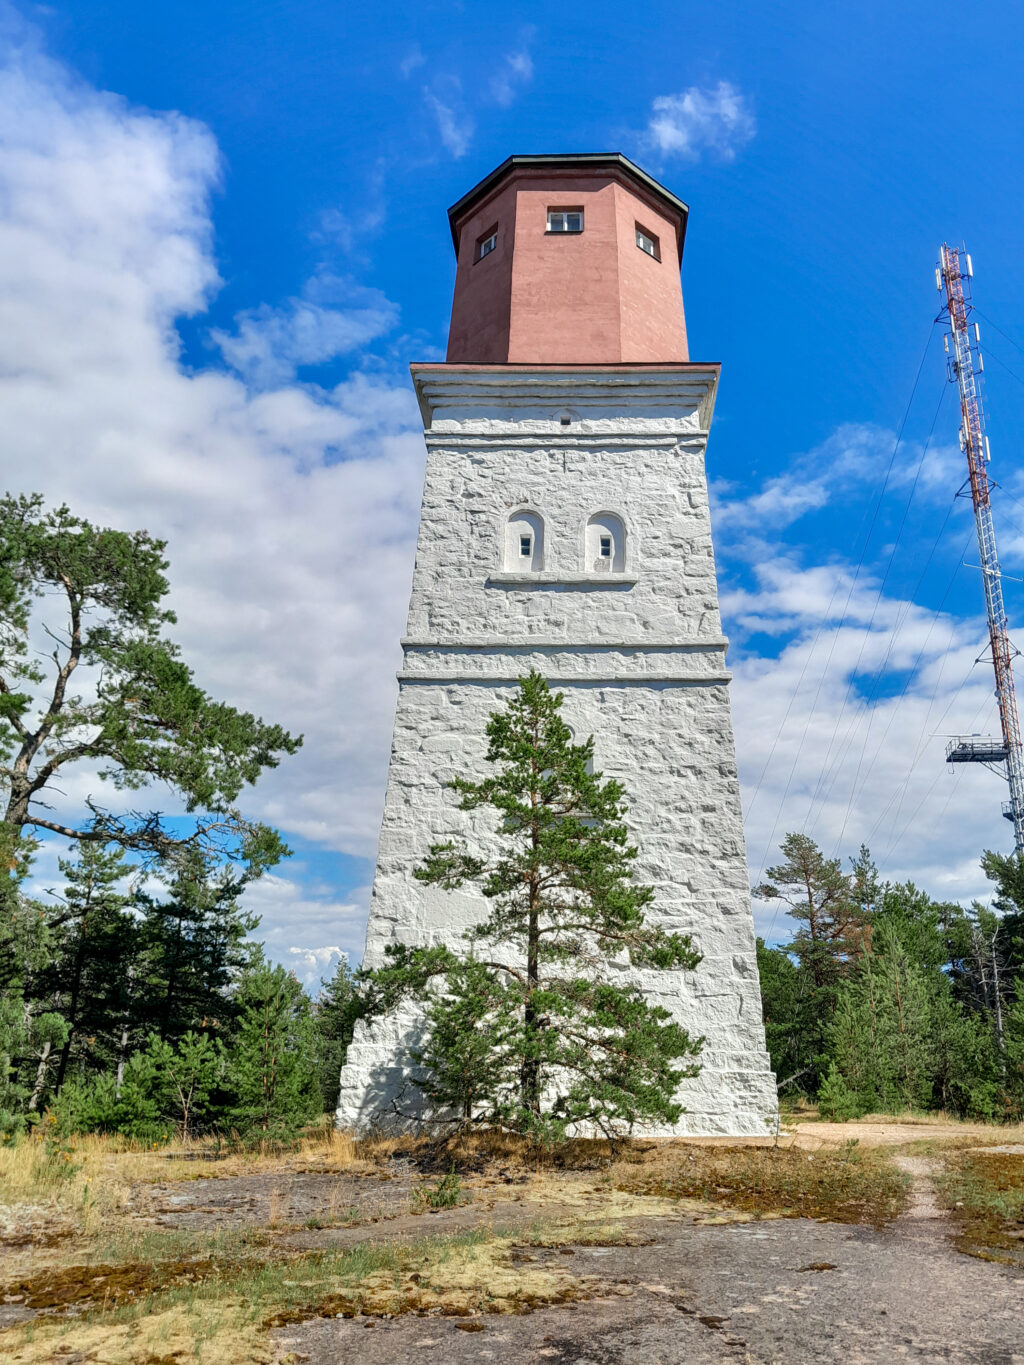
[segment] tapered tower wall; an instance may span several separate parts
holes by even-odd
[[[650,916],[666,928],[691,934],[704,959],[693,973],[635,972],[623,961],[608,970],[636,980],[694,1034],[705,1036],[701,1075],[679,1090],[685,1111],[675,1133],[764,1135],[776,1118],[776,1095],[765,1048],[728,690],[726,643],[721,633],[703,457],[717,384],[717,367],[688,364],[621,366],[415,366],[413,374],[424,417],[428,455],[415,572],[365,962],[379,966],[388,943],[463,945],[462,931],[484,914],[484,900],[469,888],[454,894],[418,884],[411,874],[430,843],[462,833],[477,847],[492,837],[485,812],[460,812],[444,784],[457,774],[483,775],[486,718],[513,693],[517,678],[534,667],[565,695],[563,715],[578,736],[596,736],[595,767],[625,784],[630,806],[629,824],[640,851],[636,876],[656,889]],[[420,1112],[410,1053],[421,1039],[419,1016],[411,1010],[358,1028],[342,1076],[338,1124],[359,1129],[415,1123]],[[524,569],[516,562],[509,524],[543,533],[543,553]],[[615,530],[615,558],[595,561],[587,529],[593,517]]]

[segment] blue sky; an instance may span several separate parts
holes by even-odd
[[[405,367],[443,354],[454,267],[445,208],[511,152],[623,150],[692,206],[682,278],[693,357],[724,364],[709,460],[752,876],[787,829],[804,828],[844,856],[866,838],[886,873],[960,899],[985,893],[976,859],[984,846],[1010,847],[995,777],[944,768],[944,734],[995,725],[984,643],[969,506],[952,498],[962,480],[953,393],[946,384],[932,268],[941,240],[966,238],[975,262],[1001,542],[1008,573],[1024,575],[1024,289],[1019,230],[1024,98],[1017,68],[1024,14],[1011,4],[939,5],[754,3],[483,7],[448,4],[173,3],[76,0],[64,6],[0,7],[0,414],[9,484],[35,487],[118,524],[145,525],[169,539],[181,639],[208,688],[307,733],[304,753],[253,793],[253,807],[285,828],[297,857],[255,892],[273,951],[315,979],[337,948],[358,953],[385,771],[422,470],[422,446]],[[1006,583],[1011,623],[1024,617],[1024,590]]]

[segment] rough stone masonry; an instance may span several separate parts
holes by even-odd
[[[444,944],[463,950],[462,930],[484,913],[477,891],[447,892],[415,882],[412,873],[431,843],[461,834],[477,847],[488,841],[487,813],[459,811],[446,783],[457,774],[484,775],[487,717],[510,697],[520,676],[534,668],[566,696],[562,714],[578,739],[596,736],[595,767],[627,788],[630,828],[640,850],[635,876],[656,889],[651,919],[690,936],[704,958],[695,972],[635,972],[646,993],[705,1041],[699,1077],[682,1083],[677,1134],[764,1135],[777,1121],[776,1089],[765,1049],[746,860],[704,463],[719,368],[681,360],[607,363],[599,354],[592,364],[423,364],[412,369],[425,427],[427,463],[411,603],[364,963],[379,966],[387,943]],[[358,1026],[342,1074],[337,1124],[355,1130],[413,1125],[422,1114],[410,1054],[421,1034],[417,1010],[409,1006],[393,1017]],[[603,182],[590,164],[585,183],[571,183],[574,158],[551,158],[538,192],[537,158],[512,159],[498,189],[508,201],[508,177],[527,176],[534,202],[580,202],[584,233],[598,219],[605,192],[633,194],[647,222],[654,218],[652,183],[619,157]],[[467,234],[493,210],[474,200]],[[611,215],[631,229],[632,216],[616,200]],[[514,243],[528,229],[516,216]],[[487,265],[467,251],[469,269]],[[632,974],[624,961],[608,970]]]

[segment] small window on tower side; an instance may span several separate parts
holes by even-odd
[[[660,260],[660,247],[658,238],[649,233],[638,224],[635,225],[635,238],[637,247],[656,260]]]
[[[511,513],[505,524],[503,558],[503,566],[506,572],[517,574],[541,572],[544,567],[544,522],[539,513],[522,508]]]
[[[481,260],[495,250],[497,245],[497,228],[496,226],[477,240],[475,260]]]
[[[547,215],[547,232],[554,233],[578,234],[584,231],[584,218],[582,209],[549,209]]]
[[[621,518],[610,512],[595,513],[588,521],[585,536],[585,568],[588,573],[607,574],[617,574],[626,572],[625,548],[626,544],[625,529]]]

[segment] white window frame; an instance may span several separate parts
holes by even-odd
[[[477,259],[482,259],[495,250],[497,245],[497,232],[496,230],[478,244],[478,255]]]
[[[635,224],[635,237],[637,248],[653,259],[660,260],[660,249],[659,240],[638,224]]]
[[[592,514],[584,525],[582,546],[584,571],[588,574],[622,574],[630,572],[630,537],[624,516],[605,508]],[[602,554],[604,538],[611,538],[611,555]]]
[[[502,532],[502,562],[504,571],[512,574],[535,573],[543,571],[546,533],[544,518],[535,508],[521,504],[518,509],[511,512],[505,520]],[[526,539],[529,538],[529,553],[523,553]]]
[[[519,551],[520,557],[532,557],[533,551],[533,538],[532,534],[526,533],[521,533],[519,539],[520,547]]]
[[[580,235],[584,230],[584,209],[548,209],[547,211],[547,232],[552,234],[567,235]],[[570,220],[577,220],[577,225],[570,227]]]

